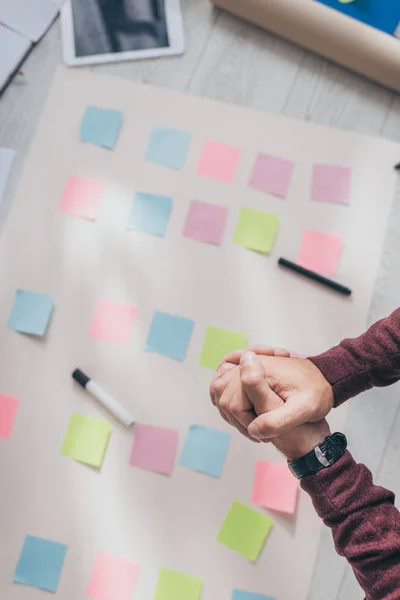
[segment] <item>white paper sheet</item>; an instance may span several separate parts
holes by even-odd
[[[14,72],[28,51],[31,46],[31,42],[28,38],[21,35],[0,24],[0,90],[4,87],[10,77]]]
[[[306,600],[322,526],[307,496],[301,492],[298,513],[294,520],[272,514],[275,525],[256,566],[216,541],[216,536],[233,499],[249,504],[256,460],[283,460],[270,445],[252,444],[228,427],[208,400],[208,388],[212,372],[198,365],[207,325],[249,333],[249,342],[281,346],[304,354],[321,352],[345,337],[357,335],[364,331],[397,177],[392,165],[399,161],[399,144],[333,129],[78,70],[61,70],[57,75],[30,150],[9,217],[0,237],[0,392],[21,398],[13,434],[0,453],[1,491],[0,531],[1,541],[0,597],[9,600],[39,599],[40,593],[10,581],[26,533],[56,540],[69,546],[56,600],[82,599],[98,551],[109,552],[142,565],[134,599],[152,600],[159,567],[166,567],[204,578],[201,600],[229,600],[233,588],[245,589],[285,600]],[[170,478],[130,467],[132,433],[114,423],[108,450],[100,474],[59,454],[71,412],[109,418],[87,394],[72,383],[71,372],[79,366],[136,415],[137,421],[180,430],[179,452],[190,424],[200,424],[232,432],[233,436],[223,474],[219,480],[176,466]],[[279,256],[294,260],[305,228],[343,236],[345,246],[336,279],[354,290],[349,299],[276,267]],[[34,340],[6,329],[16,288],[54,294],[55,312],[46,340]],[[183,363],[144,351],[147,335],[155,309],[196,321],[187,356]],[[114,346],[87,336],[97,300],[102,297],[139,307],[129,346]],[[268,257],[231,244],[241,206],[279,214],[280,225],[275,247]],[[91,178],[108,183],[98,222],[92,223],[59,213],[58,207],[68,176]],[[172,196],[173,209],[165,238],[125,230],[135,190]],[[227,206],[229,215],[221,248],[199,242],[181,235],[191,199]],[[291,188],[285,201],[249,188],[248,181],[257,152],[270,153],[296,162]],[[192,142],[183,171],[177,171],[149,163],[144,158],[153,126],[163,125],[192,133]],[[114,151],[79,142],[79,123],[88,103],[122,110],[124,123]],[[315,162],[352,167],[352,193],[349,207],[310,201],[312,167]],[[198,176],[196,170],[205,140],[213,140],[241,148],[243,155],[234,184],[225,184]],[[345,405],[331,413],[333,430],[343,430]]]
[[[59,8],[53,0],[0,0],[0,21],[9,27],[29,38],[34,43],[40,39],[49,27],[59,12]]]
[[[0,207],[3,200],[7,182],[8,180],[12,165],[15,155],[15,150],[3,147],[0,147]]]

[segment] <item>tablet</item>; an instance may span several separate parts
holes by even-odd
[[[184,53],[184,38],[182,16],[179,0],[68,0],[64,5],[61,12],[62,41],[64,62],[69,66],[76,66],[156,57]]]

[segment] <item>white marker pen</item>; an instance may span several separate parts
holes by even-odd
[[[126,411],[114,398],[106,393],[96,382],[92,380],[80,370],[76,369],[72,374],[73,379],[99,401],[101,405],[107,409],[117,420],[127,427],[134,425],[134,417]]]

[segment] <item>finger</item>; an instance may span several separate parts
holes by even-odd
[[[260,415],[251,423],[248,429],[249,434],[260,440],[268,439],[272,439],[288,432],[298,426],[308,422],[310,417],[310,412],[308,406],[291,401],[287,401],[282,406],[271,412]]]
[[[285,349],[281,348],[274,348],[274,355],[277,357],[283,357],[290,358],[291,355],[289,351]]]
[[[256,414],[264,413],[279,407],[283,402],[271,389],[265,377],[265,371],[260,359],[255,353],[249,351],[242,356],[240,364],[240,376],[243,392],[248,398],[255,410]]]
[[[286,357],[290,357],[290,353],[288,350],[277,347],[272,348],[268,346],[260,345],[255,345],[248,348],[247,351],[251,351],[260,356],[273,356]]]
[[[284,403],[270,388],[264,376],[265,374],[263,366],[258,356],[252,352],[247,352],[241,357],[240,368],[240,375],[243,394],[247,397],[254,408],[256,415],[275,409]],[[260,440],[268,436],[263,437],[260,431],[253,424],[257,419],[248,422],[248,433],[253,437]]]
[[[211,400],[215,407],[217,406],[220,398],[231,379],[232,373],[231,374],[232,369],[237,368],[233,365],[229,365],[228,363],[221,366],[219,370],[214,378],[211,383],[209,391]]]
[[[231,389],[228,385],[228,389],[225,391],[218,404],[218,409],[221,415],[224,419],[228,423],[239,431],[243,436],[252,441],[259,441],[249,435],[247,430],[247,426],[245,426],[236,418],[231,409],[232,401],[232,396]],[[255,416],[253,416],[249,422],[253,421]]]
[[[224,357],[223,362],[232,363],[238,365],[241,357],[247,350],[241,350],[239,351],[235,351],[229,354]],[[258,354],[266,356],[274,356],[275,352],[274,348],[262,345],[252,347],[251,350]],[[260,350],[260,352],[255,352],[257,351],[252,349],[256,348]]]

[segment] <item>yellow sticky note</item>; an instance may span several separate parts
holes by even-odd
[[[246,557],[251,561],[256,561],[273,525],[273,520],[265,515],[239,502],[234,501],[220,530],[217,537],[218,541]]]
[[[206,334],[204,341],[199,366],[207,367],[215,370],[225,355],[233,351],[245,349],[248,345],[248,340],[247,335],[233,331],[212,327],[207,327]]]
[[[232,241],[235,244],[262,253],[270,253],[274,245],[279,223],[279,218],[277,214],[267,213],[246,208],[242,208],[240,214]]]
[[[156,590],[153,599],[154,600],[199,600],[203,583],[203,581],[199,578],[179,572],[166,569],[160,569]]]
[[[98,419],[78,414],[72,414],[61,451],[62,455],[68,456],[78,461],[91,466],[99,468],[103,461],[111,432],[111,427],[109,423]]]

